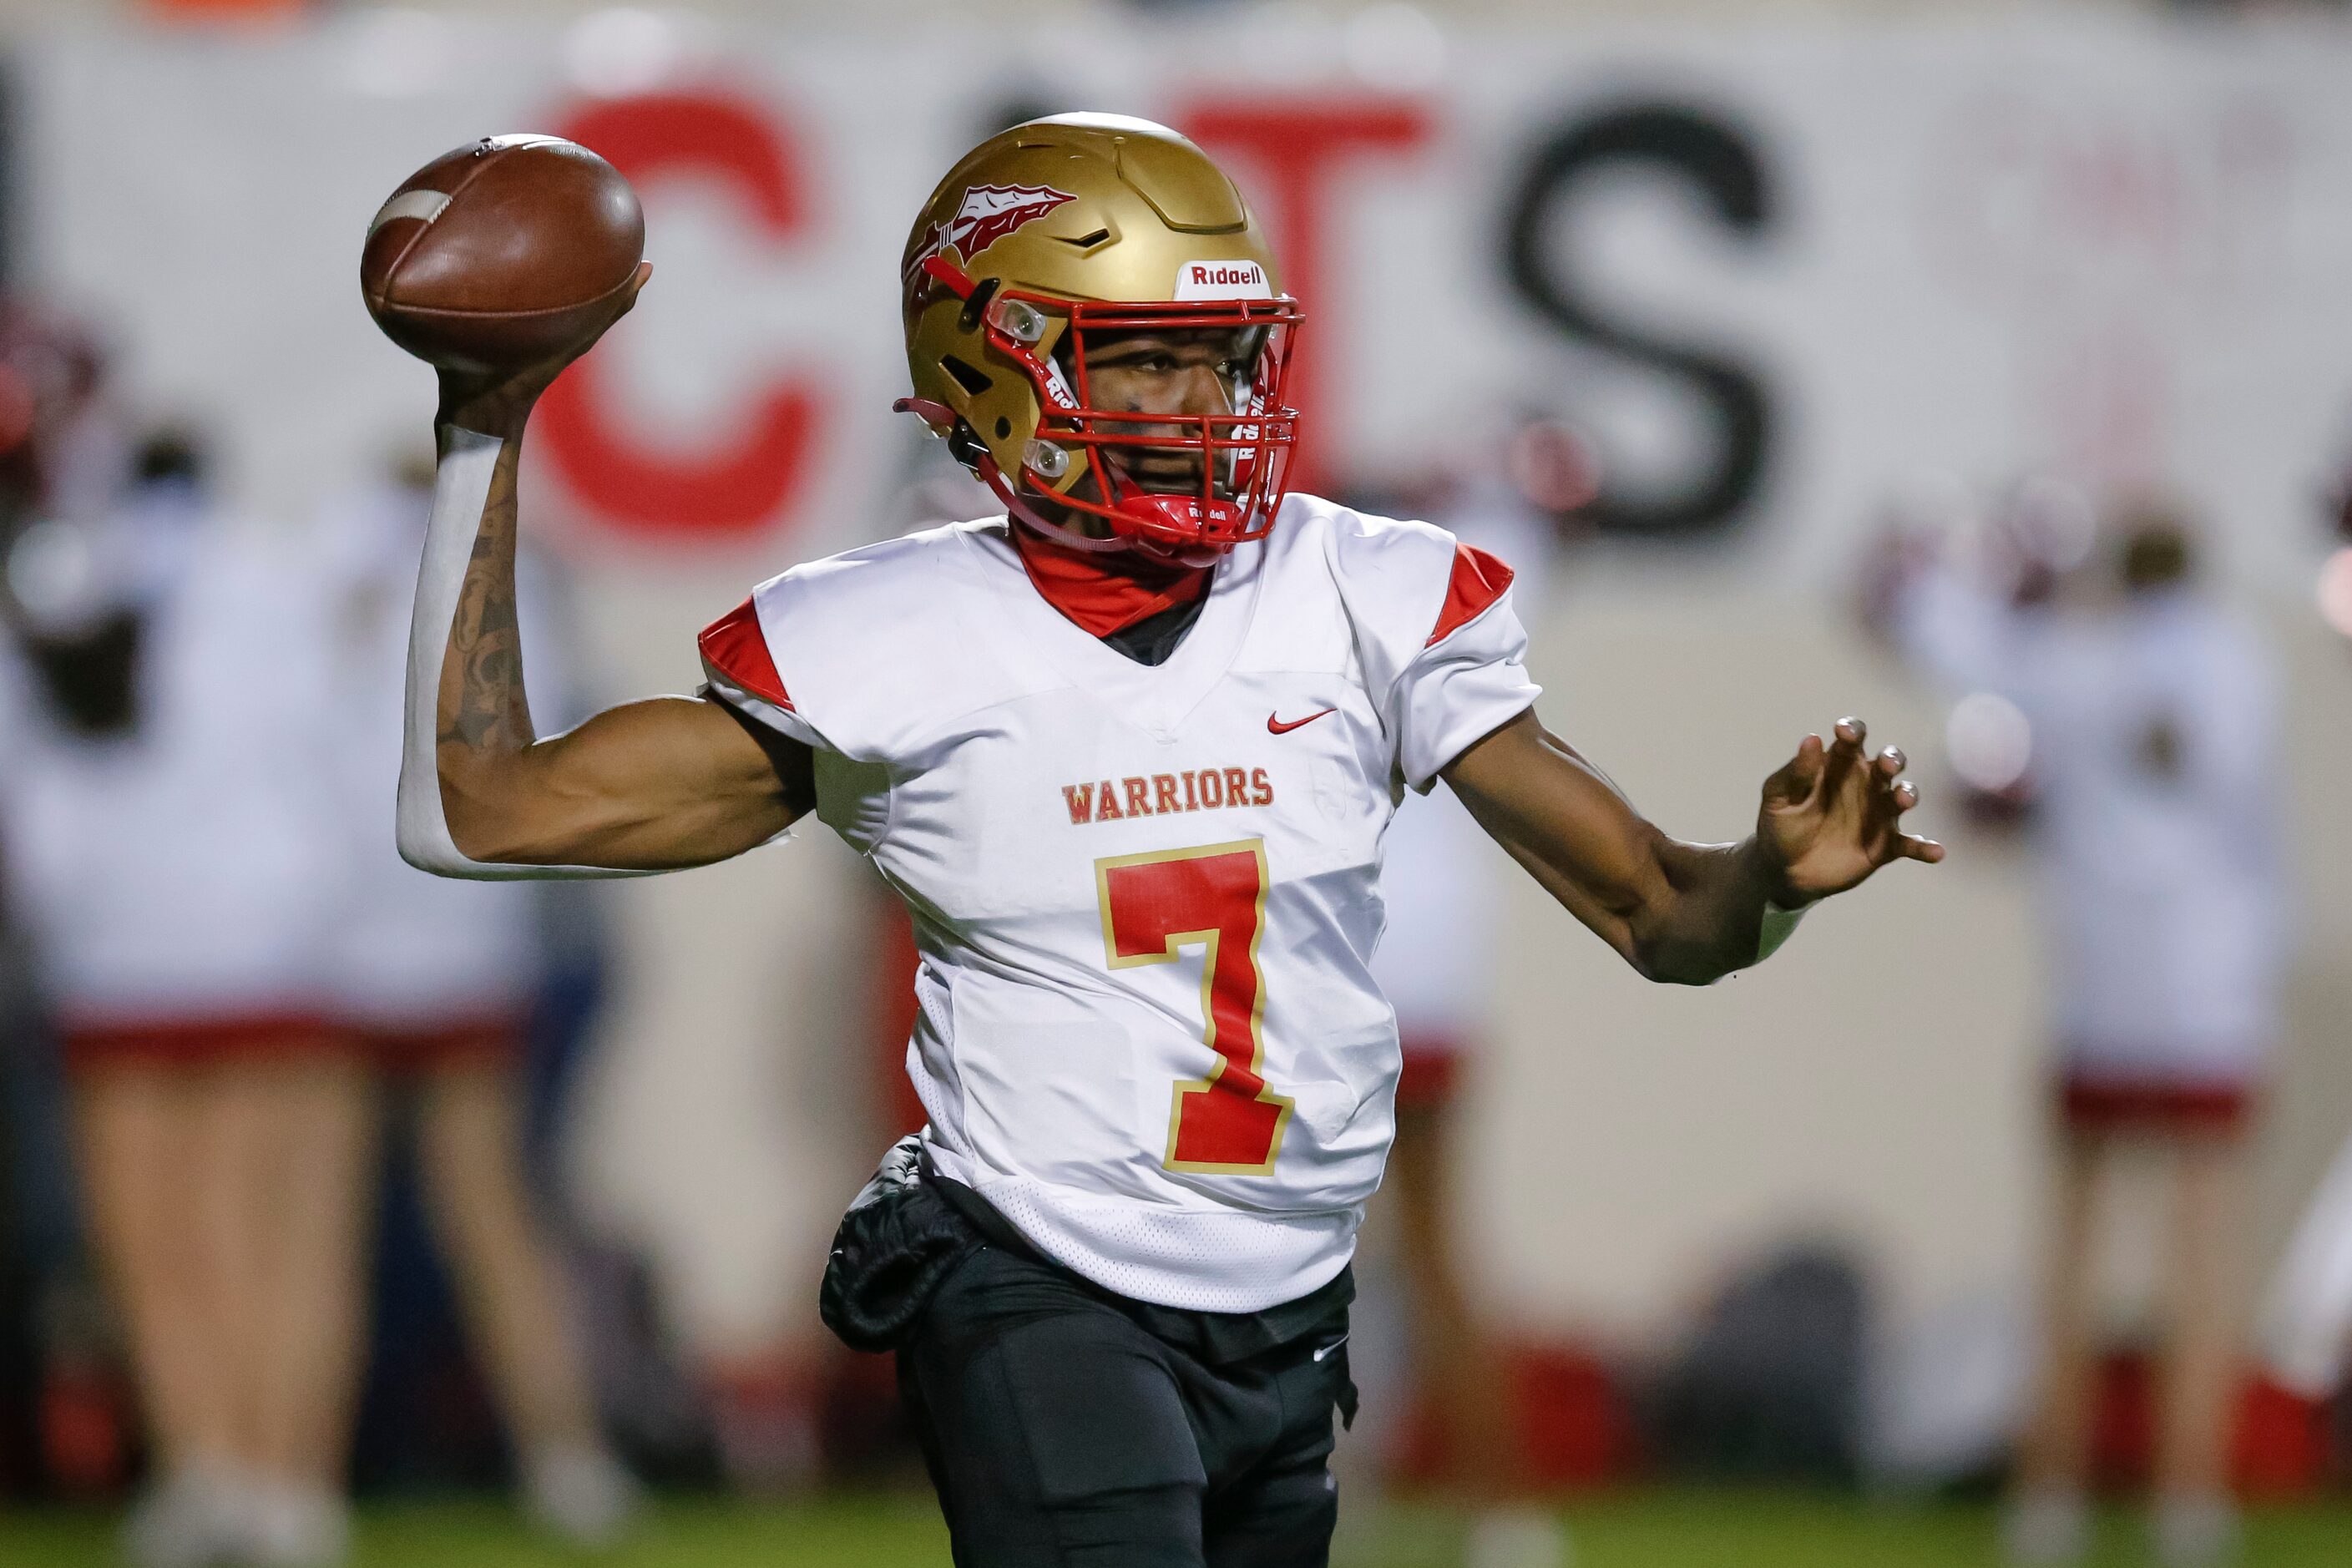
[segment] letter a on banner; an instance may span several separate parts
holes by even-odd
[[[824,406],[814,374],[778,377],[758,390],[742,437],[719,449],[680,453],[648,446],[616,410],[606,388],[601,348],[583,357],[559,378],[542,401],[539,426],[551,458],[567,484],[612,522],[632,534],[666,539],[721,541],[758,531],[786,516],[814,474]],[[754,107],[719,93],[645,95],[589,104],[557,126],[558,132],[598,153],[640,187],[684,174],[719,183],[733,194],[769,243],[783,243],[806,226],[808,206],[803,180],[783,129]]]

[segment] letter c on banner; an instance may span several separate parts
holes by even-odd
[[[600,513],[628,532],[670,539],[723,539],[755,531],[790,507],[812,475],[822,404],[814,374],[778,377],[759,390],[745,436],[725,447],[684,455],[654,449],[637,439],[611,405],[598,353],[593,352],[567,370],[543,397],[538,431],[567,484]],[[641,187],[678,173],[719,182],[737,196],[761,236],[780,245],[805,226],[809,211],[804,185],[783,128],[749,104],[721,94],[698,92],[639,96],[589,103],[566,117],[557,132],[599,153]]]

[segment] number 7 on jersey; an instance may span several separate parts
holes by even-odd
[[[1268,880],[1262,839],[1231,843],[1098,859],[1096,867],[1108,961],[1113,970],[1174,962],[1185,946],[1204,946],[1202,989],[1204,1041],[1217,1058],[1207,1078],[1175,1083],[1164,1166],[1173,1171],[1258,1175],[1270,1173],[1293,1107],[1291,1099],[1272,1092],[1262,1075],[1264,985],[1257,953]]]

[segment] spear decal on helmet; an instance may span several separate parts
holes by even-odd
[[[922,243],[908,258],[902,275],[910,287],[923,261],[952,246],[966,263],[997,240],[1076,198],[1072,195],[1048,186],[981,185],[967,189],[952,219],[930,226]]]

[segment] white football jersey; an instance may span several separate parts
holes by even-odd
[[[930,1116],[928,1145],[940,1172],[977,1190],[1045,1255],[1129,1298],[1193,1310],[1254,1311],[1307,1294],[1344,1268],[1390,1145],[1399,1051],[1393,1014],[1367,966],[1383,929],[1381,838],[1401,796],[1535,700],[1506,566],[1428,524],[1368,518],[1311,497],[1291,496],[1267,539],[1237,548],[1219,564],[1199,619],[1163,665],[1135,663],[1065,618],[1030,584],[1002,518],[928,531],[801,566],[770,582],[702,638],[717,694],[817,751],[818,816],[874,862],[911,909],[921,959],[908,1070]]]

